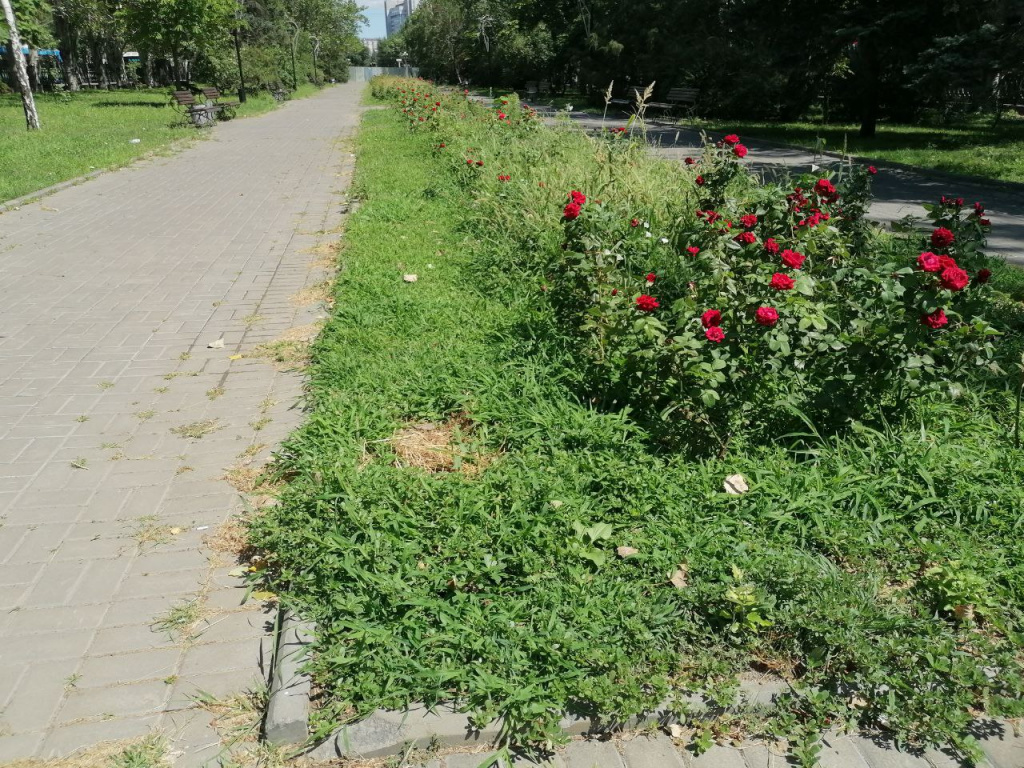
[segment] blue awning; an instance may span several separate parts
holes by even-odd
[[[42,57],[52,57],[62,61],[61,52],[57,49],[38,49],[37,54]],[[22,45],[22,53],[27,56],[29,54],[30,50],[27,45]],[[6,46],[0,46],[0,54],[6,54],[7,50]]]

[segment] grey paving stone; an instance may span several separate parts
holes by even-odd
[[[535,759],[520,755],[514,755],[511,764],[514,768],[567,768],[564,759],[560,754],[552,754],[545,757],[539,757]]]
[[[182,653],[180,648],[173,647],[161,649],[148,650],[105,656],[96,656],[85,659],[78,671],[80,679],[77,685],[80,689],[154,680],[162,680],[173,676]]]
[[[821,743],[822,748],[819,757],[822,768],[868,768],[868,764],[863,756],[856,748],[850,736],[831,733],[824,736]]]
[[[694,768],[747,768],[746,764],[740,751],[730,747],[716,745],[706,752],[699,756],[689,758],[689,764]]]
[[[505,768],[504,761],[497,759],[496,753],[490,751],[489,753],[455,754],[446,756],[445,761],[446,768]]]
[[[78,659],[65,659],[30,665],[25,669],[13,694],[0,716],[0,720],[9,732],[15,733],[38,730],[43,730],[42,726],[47,723],[60,706],[68,682],[78,666]]]
[[[663,735],[659,735],[653,738],[641,737],[621,742],[620,749],[627,768],[684,768],[684,764],[671,739]]]
[[[578,741],[570,744],[566,749],[563,755],[567,768],[625,768],[620,755],[611,742],[585,741]]]
[[[113,717],[136,717],[159,713],[170,694],[170,687],[162,682],[145,682],[136,684],[101,688],[76,689],[69,692],[66,702],[59,712],[57,718],[58,724],[67,724],[79,720],[104,720]]]
[[[850,740],[871,768],[932,768],[924,757],[897,750],[893,745],[878,742],[862,736],[855,736]]]
[[[0,735],[0,763],[13,762],[21,760],[27,760],[38,753],[43,741],[44,735],[40,732],[18,734]]]
[[[1017,733],[1008,725],[1003,726],[1003,735],[999,737],[994,736],[981,740],[981,746],[987,756],[996,768],[1024,768],[1024,734]]]
[[[738,748],[748,768],[780,768],[787,767],[792,764],[784,754],[780,754],[763,744],[745,744]]]
[[[136,738],[146,735],[158,729],[160,715],[152,715],[147,717],[135,718],[120,718],[95,722],[66,725],[51,730],[44,740],[40,753],[45,758],[67,755],[75,751],[102,742]]]

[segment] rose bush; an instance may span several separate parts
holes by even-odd
[[[444,96],[439,107],[428,84],[413,89],[390,86],[388,97],[401,103],[413,129],[438,131],[438,140],[454,148],[471,135],[488,142],[486,160],[497,160],[504,171],[514,162],[518,184],[501,183],[502,193],[492,192],[493,179],[477,172],[485,153],[478,147],[465,147],[464,166],[453,153],[453,170],[474,187],[481,214],[507,221],[506,234],[522,243],[523,260],[500,268],[534,276],[575,348],[590,400],[612,407],[628,407],[635,416],[692,445],[724,451],[733,438],[767,439],[803,420],[822,432],[840,429],[850,422],[902,407],[911,395],[933,392],[956,395],[969,369],[992,365],[994,329],[989,320],[988,260],[982,249],[989,224],[981,204],[966,208],[959,198],[929,206],[930,232],[884,233],[866,221],[873,167],[843,167],[838,174],[809,174],[781,183],[759,181],[743,161],[748,151],[737,134],[706,143],[702,157],[656,171],[672,175],[659,189],[637,189],[624,181],[644,152],[626,133],[613,130],[589,141],[607,176],[571,180],[560,191],[528,177],[551,158],[517,155],[509,132],[536,130],[536,117],[510,98],[490,109],[460,96]]]

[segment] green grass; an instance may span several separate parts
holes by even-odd
[[[869,139],[859,138],[857,125],[822,125],[805,122],[779,123],[722,120],[698,123],[701,127],[724,132],[735,132],[748,139],[757,137],[814,150],[822,139],[824,150],[838,152],[847,151],[854,156],[901,163],[958,174],[965,174],[1006,181],[1024,182],[1024,120],[1009,118],[997,126],[985,121],[949,127],[879,124],[876,137]]]
[[[101,169],[120,167],[148,154],[167,152],[172,145],[195,140],[197,130],[183,123],[180,113],[170,107],[167,89],[148,91],[80,92],[65,97],[49,94],[37,94],[36,101],[43,130],[35,134],[26,131],[20,96],[14,95],[0,96],[0,192],[0,202],[17,198],[46,187]],[[239,117],[258,115],[273,109],[278,105],[268,93],[253,94],[237,111]],[[307,84],[300,87],[292,98],[301,98],[317,91],[316,87]],[[225,99],[235,99],[226,93]]]
[[[598,409],[579,397],[578,364],[525,262],[550,244],[528,237],[549,215],[554,232],[566,181],[604,173],[590,141],[561,131],[490,136],[472,123],[443,138],[475,147],[493,172],[466,186],[429,132],[414,132],[391,110],[367,113],[357,143],[356,193],[366,201],[350,220],[334,312],[312,352],[309,420],[285,444],[279,471],[290,481],[282,501],[253,523],[252,540],[270,554],[269,585],[319,628],[312,670],[326,697],[313,725],[322,730],[376,708],[454,700],[483,723],[503,714],[514,742],[542,744],[553,738],[562,711],[626,716],[650,709],[665,697],[700,691],[730,702],[739,674],[754,669],[788,678],[800,692],[784,698],[776,713],[689,719],[707,736],[741,727],[756,735],[789,737],[795,752],[809,763],[819,731],[847,722],[882,729],[912,743],[949,742],[970,753],[965,727],[975,709],[1020,715],[1024,545],[1024,457],[1008,444],[1008,394],[981,382],[956,402],[920,402],[903,422],[858,427],[845,437],[820,439],[812,435],[738,449],[724,460],[696,460],[666,450],[625,412]],[[459,422],[453,454],[480,457],[475,471],[429,472],[409,465],[394,437],[404,426]],[[543,180],[553,197],[539,208],[521,206],[528,193],[507,196],[492,177],[501,171],[535,192]],[[637,164],[629,184],[657,188],[671,166]],[[725,494],[723,480],[736,472],[749,479],[749,494]],[[977,614],[971,624],[956,621],[948,606],[970,604]],[[637,549],[635,557],[616,557],[620,545]]]

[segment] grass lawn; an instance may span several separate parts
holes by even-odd
[[[26,132],[20,97],[16,94],[0,96],[0,194],[0,203],[95,170],[122,166],[150,153],[166,151],[172,143],[195,140],[198,131],[182,122],[181,116],[168,105],[168,91],[161,89],[152,91],[83,92],[72,94],[66,100],[51,94],[39,94],[35,97],[43,130],[37,133]],[[261,93],[250,97],[237,111],[240,117],[258,114],[274,109],[277,104],[269,94]],[[303,85],[293,97],[303,97],[317,91],[313,85]]]
[[[752,139],[757,137],[811,149],[820,146],[819,139],[824,141],[823,149],[835,152],[846,151],[855,156],[1001,180],[1024,182],[1024,120],[1008,119],[998,126],[993,126],[988,120],[960,126],[943,127],[879,124],[875,139],[860,139],[857,125],[822,125],[804,122],[780,123],[737,121],[706,121],[697,125],[716,131],[735,132]]]
[[[626,161],[608,164],[592,140],[569,132],[509,127],[466,106],[467,119],[440,135],[413,129],[397,109],[368,112],[357,140],[355,191],[365,202],[347,223],[334,309],[312,352],[308,420],[284,445],[275,471],[287,482],[280,502],[251,521],[252,542],[263,552],[261,577],[319,630],[311,667],[320,693],[314,724],[322,731],[378,708],[454,700],[483,723],[503,715],[514,743],[547,744],[563,711],[628,716],[694,690],[731,702],[740,675],[754,671],[793,682],[775,713],[689,714],[697,745],[740,733],[788,738],[795,755],[809,766],[820,731],[846,723],[881,730],[913,743],[952,743],[965,755],[973,749],[964,727],[977,710],[1022,715],[1022,618],[1024,607],[1024,456],[1012,447],[1012,393],[981,377],[954,401],[923,398],[891,423],[860,424],[838,437],[786,436],[767,444],[737,442],[722,459],[673,450],[627,410],[580,395],[587,385],[567,330],[559,325],[531,260],[558,257],[565,189],[600,189],[607,200],[632,193],[658,196],[680,172],[637,147]],[[723,481],[737,472],[749,479],[750,493],[726,494]],[[464,150],[486,160],[486,173],[466,167]],[[950,607],[970,604],[970,622],[956,620]]]

